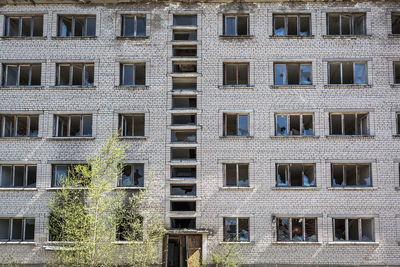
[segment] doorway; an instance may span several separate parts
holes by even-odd
[[[167,235],[167,255],[166,267],[195,267],[200,266],[201,260],[202,239],[202,235]]]

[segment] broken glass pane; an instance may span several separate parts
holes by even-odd
[[[354,35],[364,35],[366,34],[365,29],[365,15],[363,14],[355,14],[354,17]]]
[[[54,186],[61,186],[63,182],[67,177],[68,173],[67,174],[68,168],[68,166],[64,165],[57,165],[59,166],[55,166],[55,177]]]
[[[231,241],[236,241],[237,237],[236,231],[237,229],[237,219],[233,218],[225,218],[225,224],[224,226],[225,230],[224,241],[233,242]]]
[[[173,90],[196,90],[197,88],[197,78],[172,78],[172,84]]]
[[[300,84],[312,84],[312,78],[311,74],[312,72],[311,65],[306,65],[302,64],[301,66],[300,64]]]
[[[301,218],[293,218],[292,221],[292,241],[303,241],[303,229],[302,225],[303,223],[303,219]]]
[[[285,85],[287,84],[286,69],[286,65],[284,64],[275,64],[275,85]]]
[[[86,20],[87,25],[86,26],[86,36],[95,36],[96,34],[96,18],[94,17],[88,17]]]
[[[136,164],[134,165],[133,180],[134,186],[140,187],[144,187],[144,164]]]
[[[329,66],[329,84],[341,84],[341,70],[340,63],[330,63]]]
[[[248,35],[248,17],[246,16],[238,16],[237,19],[237,35]]]
[[[236,114],[228,114],[225,116],[226,120],[226,135],[229,136],[234,136],[238,135],[237,131],[238,127],[237,116]]]
[[[359,185],[362,186],[371,186],[370,171],[370,166],[368,165],[358,165],[359,177]]]
[[[122,116],[122,136],[132,136],[133,130],[133,116]]]
[[[195,160],[196,158],[196,149],[194,148],[175,148],[171,149],[171,159],[174,160]]]
[[[289,169],[290,177],[290,185],[293,186],[301,186],[303,185],[302,181],[303,181],[302,173],[303,167],[301,164],[291,164]]]
[[[144,17],[138,16],[136,22],[136,36],[146,36],[146,18]]]
[[[277,241],[290,241],[290,237],[289,222],[290,219],[286,218],[279,218],[278,221],[278,226]]]
[[[277,36],[284,36],[286,35],[285,28],[285,17],[281,16],[275,16],[274,19],[274,35]]]
[[[14,86],[18,85],[18,66],[12,66],[8,65],[7,68],[7,86]]]
[[[348,219],[348,240],[351,241],[359,241],[359,234],[358,219]]]
[[[362,229],[362,236],[361,240],[364,241],[373,241],[373,236],[372,219],[361,219]]]
[[[173,20],[173,25],[178,26],[196,26],[197,24],[197,16],[195,15],[174,15]]]
[[[354,83],[357,84],[367,84],[367,71],[366,64],[364,63],[355,63],[354,66],[354,75],[355,75],[354,79]]]
[[[288,84],[292,84],[297,85],[299,84],[299,64],[287,64],[287,70]]]
[[[12,116],[4,116],[4,137],[10,137],[14,136],[14,117]]]
[[[289,185],[288,176],[288,170],[289,166],[287,165],[283,165],[279,164],[277,168],[277,186],[287,186]]]
[[[249,186],[248,173],[248,167],[250,167],[246,164],[241,164],[238,166],[239,170],[239,186],[241,187],[245,187]]]
[[[352,34],[351,28],[352,16],[353,15],[347,15],[343,14],[341,17],[341,22],[342,26],[341,31],[342,29],[341,35],[348,35]]]
[[[287,136],[288,134],[287,117],[286,115],[277,115],[276,118],[276,135],[279,136]]]
[[[85,75],[84,86],[93,86],[94,82],[94,66],[92,65],[85,65]]]
[[[171,178],[196,178],[196,168],[194,167],[171,167]]]
[[[354,114],[344,114],[344,134],[347,135],[355,135],[355,119],[356,115]]]
[[[81,117],[79,116],[71,116],[70,119],[70,136],[80,136],[80,129]]]
[[[334,241],[345,241],[346,239],[345,231],[346,231],[345,223],[345,219],[333,219],[334,221],[334,230],[335,234],[334,237]]]
[[[2,170],[1,177],[1,187],[8,187],[12,186],[12,166],[2,166],[1,169]]]
[[[310,187],[315,186],[314,170],[314,166],[312,165],[305,165],[303,166],[304,170],[304,186],[308,186]]]
[[[38,136],[38,123],[39,117],[37,116],[32,116],[31,118],[30,116],[30,121],[29,136]]]
[[[182,125],[186,124],[188,125],[192,125],[196,124],[196,115],[172,115],[172,124],[175,125]]]
[[[392,34],[400,34],[400,14],[392,13]]]
[[[196,189],[195,185],[171,185],[171,195],[180,195],[191,196],[195,196],[196,194]]]
[[[303,126],[302,124],[303,131],[303,135],[308,136],[312,136],[314,135],[313,130],[313,116],[311,115],[303,115]]]
[[[75,27],[74,36],[84,36],[85,22],[86,19],[83,17],[75,17],[74,25]]]
[[[329,14],[328,17],[328,35],[340,35],[340,15],[336,14]],[[332,82],[331,83],[332,85]]]
[[[317,242],[317,220],[315,219],[307,219],[306,217],[305,222],[305,240],[303,241],[313,242]]]
[[[332,165],[332,186],[344,186],[343,171],[343,165]]]
[[[346,180],[346,186],[353,186],[357,185],[356,166],[357,165],[346,165],[345,164],[344,169]]]
[[[74,64],[73,67],[73,74],[72,85],[83,85],[83,65],[81,64]]]
[[[240,242],[248,242],[249,240],[249,220],[247,219],[238,219],[239,223],[239,227],[238,231],[239,237],[238,237]]]
[[[292,36],[298,35],[297,30],[297,21],[298,17],[296,16],[290,16],[287,18],[288,22],[288,31],[287,35],[294,35]]]
[[[290,130],[290,135],[296,135],[294,136],[300,135],[300,115],[291,115],[289,116]]]
[[[236,175],[236,164],[227,164],[225,165],[226,171],[226,186],[237,186]]]
[[[196,142],[196,131],[181,131],[171,130],[171,142]]]
[[[225,17],[225,35],[232,36],[236,35],[236,17]]]
[[[300,19],[300,29],[299,36],[309,36],[310,34],[310,17],[306,16],[301,16]]]
[[[354,84],[353,67],[353,63],[342,63],[342,73],[343,79],[342,84]]]
[[[238,130],[238,136],[247,136],[249,135],[248,126],[248,116],[246,115],[239,115]]]

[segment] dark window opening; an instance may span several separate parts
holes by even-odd
[[[224,81],[224,85],[240,85],[244,86],[249,85],[249,63],[224,63],[223,68],[224,66],[224,75],[223,79]]]
[[[18,65],[3,65],[3,86],[41,86],[41,64],[20,64]]]
[[[370,164],[332,164],[331,168],[332,168],[331,172],[332,178],[332,186],[335,187],[356,186],[367,187],[371,187],[372,185],[371,175]]]
[[[54,118],[55,122],[54,137],[88,137],[92,136],[92,115],[58,115]]]
[[[59,16],[58,21],[58,37],[91,37],[96,35],[96,16]]]
[[[225,183],[224,185],[228,187],[248,187],[249,185],[249,164],[224,164],[225,170]]]
[[[366,13],[354,13],[356,14],[349,13],[337,14],[327,14],[327,35],[366,35]]]
[[[197,90],[197,78],[172,78],[172,89],[175,90]]]
[[[173,25],[176,26],[197,26],[197,15],[174,15],[173,18]]]
[[[304,114],[300,114],[296,115],[296,114],[285,115],[276,115],[276,136],[290,136],[295,135],[312,136],[314,135],[313,126],[313,115]]]
[[[180,41],[193,41],[197,40],[197,31],[190,31],[174,30],[173,33],[173,40]]]
[[[197,138],[197,132],[194,130],[172,130],[171,133],[171,142],[175,143],[179,142],[190,143],[195,143]]]
[[[144,86],[146,81],[146,64],[144,63],[136,63],[134,64],[121,64],[120,71],[120,85],[123,86]]]
[[[178,115],[174,114],[171,116],[172,124],[173,125],[195,125],[196,123],[196,115],[194,114],[182,115]]]
[[[145,136],[145,114],[119,114],[119,127],[121,135],[126,137],[133,136],[141,136],[139,137]]]
[[[278,64],[274,64],[274,72],[275,85],[308,85],[312,84],[312,71],[311,64],[307,63],[280,63]]]
[[[2,218],[0,221],[0,241],[34,241],[35,219],[29,218]]]
[[[317,242],[317,218],[277,218],[277,241],[305,242]]]
[[[277,178],[276,176],[277,183],[275,184],[279,187],[283,186],[284,187],[296,186],[309,187],[316,187],[315,176],[315,164],[277,164],[276,168],[276,172]]]
[[[352,135],[369,136],[369,117],[368,113],[347,113],[337,114],[333,113],[335,114],[330,114],[330,135]]]
[[[94,86],[94,64],[58,64],[57,67],[58,71],[57,72],[57,77],[56,86]]]
[[[311,36],[311,25],[310,15],[274,15],[274,36]]]
[[[182,179],[189,178],[196,178],[196,167],[171,167],[171,178],[178,178]]]
[[[224,218],[224,241],[227,242],[250,242],[249,229],[249,218]]]
[[[121,35],[124,37],[142,37],[146,36],[146,18],[147,17],[143,16],[122,15],[122,30]]]
[[[39,116],[35,115],[30,116],[28,115],[0,115],[0,137],[38,137],[39,120]]]
[[[370,242],[374,241],[373,219],[348,218],[338,219],[334,218],[333,221],[334,241],[357,241]]]
[[[122,213],[122,219],[118,220],[117,224],[116,233],[116,240],[121,241],[142,241],[143,239],[143,219],[144,218],[139,215],[129,213],[128,210],[119,211]]]
[[[86,177],[82,177],[80,176],[75,168],[79,165],[77,164],[55,164],[57,165],[52,165],[52,187],[62,187],[63,183],[65,182],[67,178],[70,178],[74,183],[75,181],[77,186],[82,187],[83,187],[87,186],[90,181],[86,180],[88,178]]]
[[[244,36],[249,35],[249,16],[247,15],[225,15],[224,18],[224,28],[223,26],[224,31],[224,35],[229,36]]]
[[[197,63],[195,62],[173,62],[172,65],[172,70],[174,73],[197,72]]]
[[[137,163],[133,164],[125,164],[123,168],[121,177],[119,178],[118,185],[120,187],[144,187],[144,164],[142,163]]]
[[[175,109],[195,109],[197,106],[197,97],[195,96],[172,96],[172,108]]]
[[[37,166],[25,165],[20,166],[16,165],[0,165],[0,187],[8,188],[13,187],[21,188],[28,187],[32,188],[36,187]]]
[[[43,16],[26,16],[22,17],[5,17],[5,36],[10,37],[39,37],[43,36]]]
[[[397,124],[397,132],[396,130],[397,135],[400,135],[400,113],[398,113],[396,114]]]
[[[392,23],[392,34],[400,34],[400,14],[398,13],[392,13],[391,19]]]
[[[194,148],[171,148],[171,160],[196,160],[196,149]]]
[[[394,84],[400,84],[400,62],[394,62]]]
[[[176,57],[196,57],[197,55],[197,46],[173,46],[173,56]]]
[[[223,118],[224,132],[224,136],[249,136],[249,116],[246,114],[224,114]]]
[[[171,190],[170,194],[174,196],[196,196],[196,185],[171,185]]]
[[[171,201],[171,211],[196,211],[196,202],[194,201]]]
[[[196,219],[194,218],[171,218],[171,228],[174,229],[195,229],[196,227]]]

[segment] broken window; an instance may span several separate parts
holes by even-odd
[[[172,166],[171,169],[171,178],[173,179],[177,178],[178,179],[191,179],[196,178],[196,167],[194,166]]]
[[[247,15],[225,15],[224,18],[224,28],[223,26],[225,36],[244,36],[249,35],[249,16]]]
[[[124,37],[142,37],[146,36],[146,17],[143,15],[122,15],[122,30],[121,35]]]
[[[171,148],[171,160],[196,160],[196,148]]]
[[[86,180],[86,177],[82,177],[76,172],[76,168],[80,165],[78,164],[54,164],[56,165],[52,165],[52,187],[62,187],[62,185],[67,178],[75,179],[75,180],[79,186],[84,187],[90,182]]]
[[[190,77],[180,78],[175,77],[173,78],[172,79],[172,89],[175,90],[197,90],[197,78],[193,77],[195,78]]]
[[[195,96],[189,96],[175,95],[173,96],[172,97],[172,108],[175,109],[195,109],[197,106],[197,97]]]
[[[0,130],[1,128],[0,137],[37,137],[38,135],[39,119],[39,115],[0,115]]]
[[[144,187],[144,164],[142,163],[136,163],[132,164],[125,164],[123,168],[121,177],[119,178],[118,185],[120,187]]]
[[[314,136],[313,123],[313,114],[280,114],[275,116],[276,124],[276,136]]]
[[[94,64],[81,64],[57,64],[57,77],[56,86],[94,86]]]
[[[311,16],[306,14],[302,15],[297,15],[292,14],[288,15],[274,15],[274,36],[311,36],[311,19],[310,21]]]
[[[31,218],[0,218],[0,241],[34,241],[35,219]]]
[[[96,35],[96,16],[59,16],[58,21],[58,37],[90,37]]]
[[[249,218],[224,218],[224,226],[223,224],[224,230],[224,241],[227,242],[250,242],[249,233]]]
[[[145,114],[119,114],[119,127],[121,135],[122,136],[126,137],[133,136],[141,136],[139,137],[145,136]]]
[[[332,13],[327,15],[327,35],[366,35],[366,13]]]
[[[274,64],[274,69],[275,85],[307,85],[312,84],[312,69],[310,63],[278,63]]]
[[[196,196],[196,185],[171,185],[170,194],[173,196]]]
[[[400,84],[400,62],[395,62],[393,63],[394,77],[394,84]]]
[[[119,211],[121,219],[118,219],[116,229],[116,241],[143,241],[143,217],[137,214],[133,214],[129,212],[129,208],[124,207]]]
[[[196,211],[196,202],[194,201],[171,201],[170,206],[171,204],[170,209],[172,211]]]
[[[223,124],[224,128],[223,135],[226,136],[249,136],[249,115],[247,114],[233,113],[227,113],[223,114]]]
[[[196,57],[197,55],[197,46],[173,46],[173,56],[176,57]]]
[[[32,188],[36,187],[37,167],[32,165],[0,165],[0,187],[8,188],[13,187],[19,188],[23,188],[27,187]]]
[[[398,13],[392,13],[391,17],[392,27],[392,34],[400,34],[400,14]]]
[[[330,113],[330,135],[352,135],[369,136],[369,113]]]
[[[43,36],[43,15],[37,16],[7,16],[5,19],[5,36],[10,37],[39,37]]]
[[[223,79],[224,81],[224,85],[240,85],[245,86],[249,85],[249,63],[224,63],[223,67],[224,69],[224,75]]]
[[[302,164],[276,164],[276,185],[279,187],[293,187],[297,186],[302,187],[316,187],[315,176],[315,164]]]
[[[76,115],[55,115],[55,120],[54,137],[87,137],[92,136],[92,115],[81,115],[76,114]]]
[[[374,242],[374,232],[373,225],[374,221],[370,218],[366,219],[362,218],[333,218],[333,228],[334,234],[333,232],[334,241],[355,241]]]
[[[332,186],[335,187],[344,187],[351,186],[370,187],[372,186],[371,173],[371,165],[369,164],[331,164]]]
[[[41,64],[3,64],[3,86],[41,86]]]
[[[224,164],[225,172],[225,177],[224,186],[229,187],[248,187],[249,185],[249,164]]]
[[[188,114],[182,115],[172,114],[171,118],[172,124],[173,125],[195,125],[196,123],[196,114]]]
[[[193,41],[197,40],[197,31],[193,30],[192,31],[188,30],[174,30],[173,33],[173,40],[176,41]]]
[[[197,15],[174,15],[173,18],[173,25],[176,26],[197,26]]]
[[[196,62],[184,61],[186,62],[177,61],[173,61],[172,66],[172,71],[175,73],[180,73],[193,72],[197,72],[197,64]]]
[[[146,75],[145,66],[147,65],[144,63],[136,63],[134,64],[121,64],[120,75],[120,85],[123,86],[143,86],[145,85]]]
[[[277,241],[312,242],[318,242],[317,233],[317,218],[276,218]]]
[[[196,130],[172,130],[171,133],[171,142],[176,143],[182,142],[185,143],[195,143],[197,135]]]
[[[194,218],[171,218],[171,228],[174,229],[196,229],[196,219]]]

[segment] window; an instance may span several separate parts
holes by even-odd
[[[144,164],[142,163],[137,163],[133,164],[126,164],[124,165],[121,178],[119,179],[118,186],[121,187],[144,187]]]
[[[144,86],[145,84],[146,78],[145,63],[136,63],[134,64],[121,64],[120,77],[120,85],[123,86]]]
[[[245,36],[249,35],[249,16],[247,15],[225,15],[224,18],[224,35],[227,36]]]
[[[224,63],[223,68],[224,66],[224,85],[234,85],[232,86],[238,85],[245,86],[249,85],[249,63]]]
[[[195,96],[173,95],[175,96],[172,96],[172,108],[175,109],[195,109],[197,106],[197,97]]]
[[[188,30],[173,30],[173,40],[176,41],[193,41],[197,40],[197,31],[195,30],[190,31]]]
[[[171,218],[171,228],[174,229],[196,229],[196,219],[194,218]]]
[[[399,135],[400,135],[400,113],[398,113],[396,114],[397,122],[397,129],[396,134]]]
[[[197,26],[197,15],[174,15],[173,18],[173,25],[176,26]]]
[[[197,138],[197,134],[196,130],[171,130],[171,142],[174,143],[195,143]]]
[[[249,136],[249,114],[233,113],[224,113],[223,118],[223,125],[224,127],[223,136],[234,136],[238,137],[243,136]]]
[[[278,136],[314,136],[313,123],[313,114],[279,114],[275,115],[276,127],[276,131],[275,135]]]
[[[59,16],[58,21],[58,37],[92,37],[96,35],[96,16]]]
[[[121,136],[127,137],[132,136],[138,136],[142,137],[145,136],[145,114],[119,114],[119,128],[121,132]]]
[[[334,241],[355,241],[374,242],[374,220],[370,218],[366,219],[362,218],[333,218],[333,235]]]
[[[196,57],[197,55],[197,46],[173,46],[173,56],[176,57]]]
[[[122,15],[122,30],[121,35],[124,37],[142,37],[146,36],[146,17],[143,15]]]
[[[182,115],[172,114],[171,117],[172,125],[194,125],[197,123],[196,120],[196,114],[186,114]]]
[[[229,187],[248,187],[249,185],[249,164],[224,164],[225,179],[224,180],[224,186]]]
[[[328,64],[329,74],[329,84],[368,84],[367,77],[367,62],[336,62]]]
[[[92,136],[92,115],[55,115],[55,122],[54,137],[88,137]]]
[[[171,148],[171,160],[196,160],[196,148]]]
[[[348,135],[365,136],[369,136],[369,113],[330,113],[330,135]]]
[[[173,78],[172,79],[172,89],[175,90],[197,90],[197,78],[194,77],[194,78],[189,77],[185,78],[179,78],[175,77]]]
[[[400,84],[400,62],[395,62],[393,63],[394,77],[394,84]]]
[[[9,16],[5,17],[5,37],[39,37],[43,36],[43,15],[37,16]]]
[[[74,179],[76,179],[76,181],[78,181],[79,186],[86,187],[89,181],[84,180],[84,177],[79,177],[76,172],[76,167],[80,165],[78,164],[54,164],[56,165],[52,165],[52,187],[62,187],[63,182],[64,182],[67,177]]]
[[[274,36],[311,36],[311,15],[306,14],[302,15],[297,15],[293,14],[287,15],[284,14],[280,15],[273,15],[274,25]]]
[[[400,34],[400,13],[392,13],[391,19],[392,23],[392,34]]]
[[[276,218],[277,230],[277,241],[306,242],[318,242],[317,233],[317,218]]]
[[[274,63],[274,73],[275,85],[312,85],[312,67],[311,63]]]
[[[0,124],[1,134],[0,132],[1,137],[37,137],[39,129],[39,115],[0,115],[0,120],[1,126]]]
[[[194,166],[172,166],[171,169],[171,178],[174,179],[196,179],[196,167]]]
[[[57,64],[57,77],[56,86],[94,86],[94,64],[84,64]]]
[[[37,167],[32,165],[0,165],[0,187],[7,188],[15,187],[16,188],[22,188],[27,187],[32,188],[36,187]]]
[[[0,241],[34,241],[35,223],[35,219],[31,218],[0,218]]]
[[[335,13],[331,13],[327,15],[327,31],[328,35],[366,35],[366,13],[343,13],[339,14]]]
[[[331,167],[332,187],[349,187],[353,186],[364,187],[372,187],[371,174],[371,164],[332,164]]]
[[[171,195],[174,196],[196,196],[196,185],[171,185],[170,192]]]
[[[294,186],[303,187],[316,187],[315,176],[315,164],[302,164],[276,164],[276,185],[279,187],[296,187]]]
[[[3,86],[9,87],[16,86],[41,86],[41,64],[3,64]]]
[[[194,201],[171,201],[170,204],[170,210],[173,211],[196,211],[196,202]]]
[[[123,214],[121,215],[122,219],[117,220],[116,239],[118,241],[139,241],[143,240],[143,217],[139,215],[130,213],[129,208],[120,212]]]
[[[175,73],[185,73],[189,72],[189,73],[193,72],[197,72],[197,62],[193,62],[187,61],[183,62],[179,61],[173,61],[172,66],[172,71]]]
[[[224,218],[224,242],[250,242],[249,231],[249,218]]]

